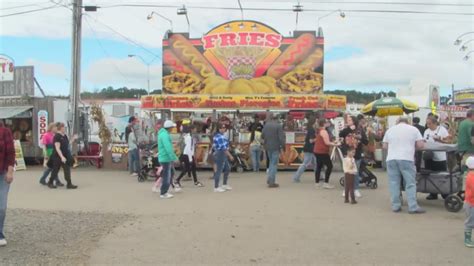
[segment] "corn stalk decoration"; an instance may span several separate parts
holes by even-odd
[[[105,120],[104,114],[102,109],[101,106],[97,105],[98,104],[93,104],[91,107],[91,114],[92,120],[98,123],[99,127],[99,137],[103,145],[106,144],[111,143],[111,133],[106,125]]]

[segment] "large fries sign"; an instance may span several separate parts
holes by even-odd
[[[189,39],[185,35],[171,32],[163,42],[163,88],[165,93],[172,94],[195,94],[218,95],[249,94],[318,94],[323,92],[323,38],[316,37],[314,32],[296,32],[294,37],[285,37],[269,26],[253,21],[232,21],[216,27],[199,39]]]

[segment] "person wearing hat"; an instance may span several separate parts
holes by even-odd
[[[177,127],[175,123],[169,120],[166,120],[163,125],[158,134],[158,159],[160,163],[163,168],[162,173],[162,183],[160,191],[160,197],[163,199],[168,199],[174,196],[168,192],[171,184],[171,179],[173,163],[178,160],[174,150],[171,137],[169,132],[172,128]]]
[[[465,198],[465,202],[464,206],[466,211],[465,230],[465,246],[470,248],[474,248],[474,243],[472,239],[472,231],[474,227],[474,156],[469,156],[466,161],[466,166],[468,167],[469,171],[466,177]]]

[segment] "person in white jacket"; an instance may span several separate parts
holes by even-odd
[[[175,186],[182,187],[180,182],[183,177],[187,174],[193,177],[194,185],[198,187],[203,187],[202,183],[198,181],[197,177],[196,168],[196,163],[194,153],[195,155],[195,146],[196,148],[195,138],[193,138],[191,134],[192,126],[183,126],[181,140],[181,149],[182,153],[180,157],[181,167],[181,173],[177,179]]]

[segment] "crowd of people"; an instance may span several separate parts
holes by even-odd
[[[446,155],[438,152],[420,155],[418,151],[428,142],[448,143],[453,136],[438,122],[436,115],[430,115],[424,127],[419,125],[419,119],[415,117],[411,125],[409,117],[400,117],[396,125],[388,129],[383,138],[383,145],[387,152],[386,161],[392,212],[398,213],[402,211],[400,193],[402,181],[405,188],[409,214],[421,214],[426,212],[417,203],[416,172],[421,170],[419,165],[422,160],[426,168],[436,171],[444,171],[447,167]],[[314,171],[316,188],[331,189],[335,188],[330,183],[332,168],[332,155],[335,149],[340,150],[343,156],[344,186],[343,196],[345,203],[357,204],[357,198],[363,197],[359,190],[360,177],[359,170],[364,148],[369,143],[367,123],[363,117],[345,116],[345,127],[335,137],[328,119],[313,116],[308,118],[305,141],[303,162],[293,176],[293,182],[299,183],[305,170],[310,169]],[[204,187],[197,177],[195,150],[199,139],[190,120],[182,121],[180,126],[179,157],[174,147],[170,132],[178,126],[173,121],[167,120],[157,124],[157,158],[160,168],[159,188],[154,186],[154,192],[159,192],[162,199],[172,199],[171,188],[176,192],[180,192],[182,188],[181,181],[184,176],[192,177],[195,186]],[[251,126],[250,150],[252,161],[252,171],[257,172],[261,169],[259,164],[263,151],[267,158],[267,188],[278,188],[277,178],[279,158],[286,146],[284,130],[276,115],[269,115],[265,121],[256,121]],[[67,189],[76,189],[71,180],[71,166],[75,163],[71,151],[71,144],[77,139],[75,135],[70,140],[65,132],[65,125],[61,123],[51,123],[41,141],[44,147],[45,169],[39,183],[53,189],[64,185],[57,176],[62,167]],[[457,135],[458,150],[463,156],[463,164],[468,172],[466,180],[465,201],[466,216],[465,227],[465,245],[473,248],[472,231],[474,224],[474,110],[470,110],[465,120],[460,123]],[[213,191],[219,193],[233,190],[229,183],[229,175],[234,157],[230,151],[230,140],[227,132],[230,126],[228,121],[217,123],[215,132],[211,132],[212,143],[211,148],[214,184]],[[12,133],[0,123],[0,246],[7,245],[3,231],[9,186],[13,179],[15,156]],[[138,128],[138,118],[131,117],[125,135],[129,148],[129,170],[131,175],[136,176],[140,168]],[[174,165],[178,161],[181,165],[181,172],[176,179]],[[431,193],[427,199],[434,200],[439,196]],[[320,179],[324,168],[324,180]]]

